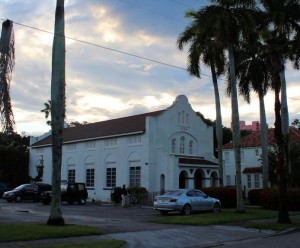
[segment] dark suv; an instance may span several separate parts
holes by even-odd
[[[65,201],[69,204],[73,204],[74,202],[78,202],[78,204],[82,205],[86,203],[86,199],[88,198],[88,193],[84,183],[64,183],[64,181],[61,185],[61,201]],[[52,198],[52,191],[46,191],[41,194],[41,201],[46,205],[50,203]]]
[[[44,183],[42,183],[38,182],[40,183],[27,184],[23,184],[10,191],[6,191],[3,195],[2,197],[9,202],[15,201],[17,202],[21,202],[22,200],[26,200],[39,201],[40,199],[40,194],[44,191],[48,191],[52,189],[51,185]]]

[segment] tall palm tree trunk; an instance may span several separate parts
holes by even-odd
[[[214,65],[211,62],[211,68],[214,90],[215,97],[216,119],[216,134],[218,146],[218,154],[219,174],[219,186],[223,187],[224,183],[223,178],[224,178],[223,171],[223,164],[222,147],[223,139],[222,120],[221,110],[220,97],[218,87],[217,77],[216,74]]]
[[[61,174],[62,152],[63,131],[65,111],[65,55],[64,10],[64,0],[57,0],[55,16],[55,26],[52,56],[52,67],[51,90],[51,116],[52,138],[52,162],[53,166],[52,183],[52,200],[49,218],[47,224],[52,225],[64,225],[64,220],[62,216],[61,205]]]
[[[232,116],[233,138],[233,142],[235,159],[236,177],[236,184],[237,204],[236,211],[239,213],[243,213],[245,212],[245,208],[243,202],[242,192],[241,179],[241,155],[240,151],[241,147],[240,142],[240,134],[239,113],[238,104],[237,87],[235,73],[235,66],[233,48],[232,44],[229,44],[228,46],[230,74],[230,80],[231,100]]]
[[[0,41],[0,109],[1,123],[3,132],[8,133],[13,132],[15,121],[14,123],[14,118],[11,104],[10,93],[10,87],[11,75],[14,68],[15,62],[14,36],[13,29],[13,21],[7,20],[2,23],[2,27]]]
[[[264,96],[262,92],[259,92],[259,96],[260,114],[260,125],[261,129],[262,149],[262,167],[263,183],[263,187],[264,189],[268,188],[269,184],[268,162],[268,144],[267,132],[268,134],[267,126],[266,117],[264,100]]]
[[[291,222],[289,217],[287,203],[287,173],[286,166],[284,166],[284,144],[282,132],[281,113],[280,114],[281,107],[279,94],[280,94],[280,75],[276,76],[274,82],[275,86],[275,137],[278,148],[278,156],[276,169],[278,178],[279,198],[279,205],[278,218],[277,222],[280,224],[288,224]]]
[[[281,91],[281,113],[282,127],[282,131],[283,139],[285,165],[288,169],[289,174],[291,171],[290,161],[289,157],[290,157],[289,153],[290,149],[289,145],[289,115],[288,111],[287,94],[285,72],[284,66],[282,66],[283,70],[282,69],[280,73]]]

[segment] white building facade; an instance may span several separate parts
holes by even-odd
[[[179,95],[170,107],[164,110],[79,126],[79,127],[64,128],[63,153],[61,175],[62,180],[85,182],[88,189],[89,199],[109,201],[111,193],[115,187],[119,187],[123,185],[144,187],[150,192],[162,192],[166,190],[177,188],[198,188],[218,186],[219,176],[217,161],[213,155],[213,128],[206,125],[203,121],[194,111],[190,105],[185,95]],[[37,166],[43,165],[42,181],[51,184],[52,178],[52,160],[51,135],[31,139],[29,170],[30,177],[35,178],[37,174]]]
[[[246,198],[248,197],[248,192],[253,189],[259,189],[263,187],[262,167],[261,156],[262,151],[261,138],[261,131],[257,131],[241,138],[241,182],[243,191]],[[236,186],[236,174],[234,153],[233,146],[233,142],[223,145],[223,154],[224,164],[223,162],[224,170],[224,186]],[[290,142],[293,143],[300,142],[300,131],[294,128],[290,127],[289,131],[290,135]],[[274,133],[274,128],[269,128],[267,132],[268,134],[267,139],[268,137],[268,149],[272,149],[276,144]]]

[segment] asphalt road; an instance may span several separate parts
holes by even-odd
[[[25,242],[4,243],[0,243],[0,247],[40,247],[42,244],[82,242],[101,239],[120,239],[127,240],[128,244],[125,248],[152,248],[165,247],[176,248],[217,247],[221,246],[228,247],[273,247],[271,248],[281,247],[298,248],[300,241],[300,233],[294,231],[281,234],[268,230],[260,230],[231,226],[215,225],[202,227],[194,226],[170,225],[156,224],[147,221],[154,217],[160,217],[160,214],[151,208],[139,207],[135,207],[123,208],[119,206],[107,205],[101,206],[88,203],[84,206],[76,205],[62,205],[63,216],[67,224],[77,224],[97,226],[108,233],[100,236],[61,239]],[[33,222],[46,223],[49,215],[50,206],[45,206],[41,203],[21,202],[23,203],[8,203],[0,198],[0,223]]]

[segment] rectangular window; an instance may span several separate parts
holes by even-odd
[[[225,152],[225,165],[228,166],[229,166],[229,152]]]
[[[116,168],[107,168],[107,173],[106,186],[109,187],[115,187],[116,185]]]
[[[66,147],[67,151],[72,151],[76,150],[76,144],[68,144]]]
[[[117,139],[107,139],[109,140],[105,140],[104,143],[104,147],[108,148],[111,147],[116,147],[117,145]]]
[[[85,144],[85,148],[86,150],[90,150],[95,148],[95,142],[93,141],[89,142],[86,142]]]
[[[259,155],[259,150],[257,149],[255,149],[255,156],[258,157]]]
[[[86,187],[94,187],[94,169],[86,169]]]
[[[231,184],[231,176],[230,175],[226,175],[226,186],[230,186]]]
[[[128,144],[131,145],[140,144],[142,143],[142,139],[141,136],[131,136],[133,137],[128,137],[127,140]]]
[[[68,172],[68,182],[72,182],[71,183],[75,182],[75,169],[69,169]]]
[[[135,166],[137,167],[130,167],[130,187],[139,186],[141,185],[141,167],[139,166]]]
[[[251,175],[247,175],[247,177],[248,189],[250,189],[252,187],[251,182]]]
[[[255,174],[254,177],[254,182],[255,184],[254,183],[255,188],[260,188],[260,183],[259,174]]]

